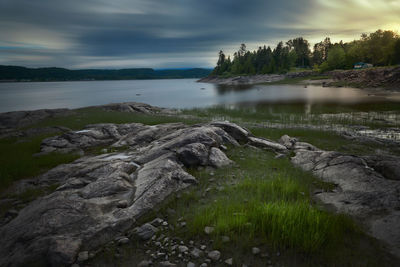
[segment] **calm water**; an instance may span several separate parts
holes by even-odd
[[[74,108],[118,102],[127,102],[131,101],[142,102],[161,107],[182,108],[203,107],[221,104],[254,103],[274,103],[291,102],[315,104],[322,103],[339,103],[347,104],[351,103],[393,101],[400,102],[400,93],[372,95],[363,90],[348,88],[329,88],[318,86],[310,86],[306,88],[301,85],[278,85],[228,86],[220,86],[203,83],[197,83],[195,79],[180,79],[178,80],[140,80],[118,81],[96,81],[62,82],[9,83],[0,83],[0,112],[23,110],[32,110],[46,108]]]

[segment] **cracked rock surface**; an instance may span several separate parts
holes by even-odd
[[[42,153],[80,150],[99,145],[107,145],[115,148],[124,147],[124,152],[110,153],[93,156],[85,156],[69,164],[59,165],[37,178],[20,181],[13,187],[22,190],[29,188],[38,188],[58,184],[57,189],[49,195],[36,199],[20,210],[16,217],[0,226],[0,266],[14,266],[36,264],[59,266],[71,265],[76,261],[80,252],[95,249],[127,231],[135,226],[135,221],[147,212],[157,208],[167,197],[197,182],[196,178],[186,172],[185,167],[195,167],[199,166],[222,167],[232,163],[222,150],[226,149],[225,145],[236,146],[251,134],[246,130],[234,124],[222,123],[188,126],[177,123],[149,126],[137,123],[125,124],[104,124],[90,125],[80,131],[71,131],[56,137],[45,139],[42,144]]]
[[[295,155],[292,159],[292,162],[303,169],[311,172],[324,181],[334,183],[338,188],[332,192],[322,192],[315,196],[324,203],[329,204],[336,208],[339,212],[343,212],[355,217],[366,224],[372,236],[385,242],[389,245],[393,253],[399,256],[400,252],[400,204],[400,183],[398,175],[400,170],[400,158],[396,157],[386,157],[380,156],[360,157],[352,155],[348,155],[332,151],[323,151],[307,143],[300,142],[284,137],[288,144],[292,144]]]

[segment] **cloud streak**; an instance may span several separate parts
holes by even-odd
[[[299,36],[303,36],[315,42],[329,35],[335,40],[357,38],[360,33],[386,26],[396,31],[400,24],[400,8],[399,1],[381,0],[344,0],[332,1],[314,0],[282,1],[262,0],[134,0],[88,0],[84,1],[74,0],[67,1],[53,0],[0,0],[0,64],[16,64],[30,66],[54,66],[74,68],[89,67],[103,68],[134,67],[153,67],[157,68],[176,67],[212,67],[215,63],[217,51],[223,49],[230,53],[244,41],[251,50],[262,44],[274,45],[279,41]]]

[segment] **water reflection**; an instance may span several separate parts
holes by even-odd
[[[94,105],[108,104],[114,102],[126,102],[133,101],[146,103],[157,106],[172,108],[183,108],[206,107],[217,105],[226,105],[230,104],[237,105],[247,103],[251,105],[270,103],[303,103],[302,112],[311,113],[317,104],[334,104],[338,105],[380,102],[400,102],[400,93],[386,93],[372,94],[367,91],[353,88],[333,88],[311,85],[306,88],[301,85],[242,85],[238,86],[218,85],[203,83],[197,83],[195,79],[181,79],[179,80],[143,80],[121,81],[96,81],[74,82],[0,83],[0,112],[20,110],[30,110],[46,108],[75,108]],[[307,104],[312,104],[312,106],[303,106]]]

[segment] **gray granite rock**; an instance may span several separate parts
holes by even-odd
[[[186,172],[181,148],[201,148],[205,153],[195,153],[190,164],[218,167],[224,165],[230,161],[218,147],[222,145],[238,145],[237,140],[221,128],[209,124],[190,126],[175,123],[152,126],[133,123],[116,125],[112,124],[89,125],[84,130],[71,132],[44,140],[42,144],[43,151],[57,151],[61,152],[65,149],[84,149],[94,146],[106,144],[113,144],[117,146],[128,145],[131,149],[120,153],[112,153],[83,157],[71,163],[58,166],[39,177],[18,182],[13,189],[17,192],[22,192],[27,189],[44,187],[54,184],[60,185],[53,193],[37,199],[19,211],[18,215],[0,228],[0,265],[23,265],[30,262],[36,262],[40,265],[61,266],[70,265],[75,262],[79,251],[93,250],[119,236],[123,236],[127,231],[133,228],[136,220],[148,212],[155,209],[169,196],[197,183],[196,179]],[[149,231],[137,231],[139,238],[150,238],[154,233],[154,226],[148,224]]]
[[[400,159],[391,156],[390,160],[379,157],[360,157],[332,151],[327,151],[321,150],[310,144],[300,142],[296,142],[293,148],[296,155],[292,158],[292,162],[306,171],[310,171],[324,181],[336,184],[338,188],[332,192],[321,192],[315,195],[319,200],[336,208],[339,212],[343,212],[355,217],[364,223],[372,236],[383,241],[389,245],[394,254],[400,255],[400,228],[398,223],[400,220],[400,181],[392,177],[400,165]],[[392,168],[384,168],[385,164],[395,167]]]

